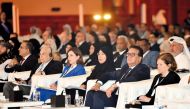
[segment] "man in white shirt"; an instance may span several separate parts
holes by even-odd
[[[168,40],[170,43],[171,51],[174,56],[175,60],[177,64],[177,69],[185,69],[190,70],[190,53],[187,47],[187,45],[184,39],[180,37],[176,36],[172,36],[174,37],[170,37]]]

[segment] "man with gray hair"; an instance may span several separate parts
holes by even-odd
[[[23,83],[23,80],[18,80],[17,78],[17,81],[16,81],[18,85],[20,90],[22,90],[24,95],[28,95],[30,92],[30,88],[31,90],[30,86],[22,85],[25,84],[30,84],[30,80],[32,75],[47,75],[60,73],[62,71],[62,67],[63,67],[61,62],[58,61],[54,61],[52,58],[52,52],[51,47],[47,46],[48,45],[43,45],[40,52],[40,56],[39,61],[40,59],[40,65],[39,63],[38,65],[36,61],[36,66],[37,67],[33,66],[34,69],[32,69],[30,76],[28,80],[28,83]],[[9,98],[10,94],[13,90],[13,88],[17,85],[11,82],[9,82],[5,84],[3,88],[3,93],[5,96],[5,98]],[[32,59],[31,61],[33,61]]]
[[[180,37],[176,36],[172,36],[174,37],[170,37],[168,40],[170,44],[172,54],[174,55],[175,60],[177,64],[177,69],[185,69],[190,70],[190,53],[188,49],[187,45],[184,39]]]
[[[130,47],[128,40],[126,36],[122,35],[118,36],[118,37],[116,41],[116,51],[117,51],[114,55],[114,64],[116,68],[121,68],[122,67],[127,63],[125,55],[128,51],[129,45]]]

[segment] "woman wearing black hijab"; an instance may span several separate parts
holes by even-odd
[[[83,90],[72,88],[74,89],[66,89],[66,94],[72,95],[71,96],[71,104],[75,103],[74,102],[74,99],[76,91],[77,90],[79,91],[79,95],[85,97],[86,91],[85,92],[87,81],[91,79],[99,79],[99,77],[102,77],[100,76],[107,72],[111,72],[115,70],[114,65],[113,56],[112,51],[111,51],[109,46],[105,46],[103,47],[99,47],[101,48],[97,51],[99,52],[95,54],[98,55],[98,59],[97,57],[98,62],[97,62],[96,66],[89,77],[87,77],[86,81],[82,83],[80,87]]]
[[[99,47],[95,44],[91,44],[89,50],[89,57],[85,62],[85,66],[97,65],[96,64],[98,63],[98,58],[97,54],[99,50]]]
[[[110,46],[104,46],[106,47],[101,47],[98,52],[98,62],[96,66],[89,77],[87,77],[86,81],[82,83],[81,87],[82,89],[86,89],[86,85],[88,80],[93,79],[99,79],[99,77],[102,77],[100,76],[107,72],[111,72],[115,70],[114,65],[113,56],[112,52],[109,47]]]

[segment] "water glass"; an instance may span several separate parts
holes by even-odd
[[[83,106],[83,96],[79,96],[78,99],[75,99],[75,106],[78,107]]]
[[[39,91],[35,91],[34,95],[33,96],[33,101],[40,101],[40,92]]]
[[[71,105],[71,96],[69,95],[65,95],[65,106]]]

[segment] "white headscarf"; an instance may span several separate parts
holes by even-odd
[[[182,38],[177,36],[173,36],[168,39],[168,40],[171,45],[174,41],[175,42],[183,45],[184,49],[183,48],[183,52],[190,60],[190,52],[187,46],[186,41]]]

